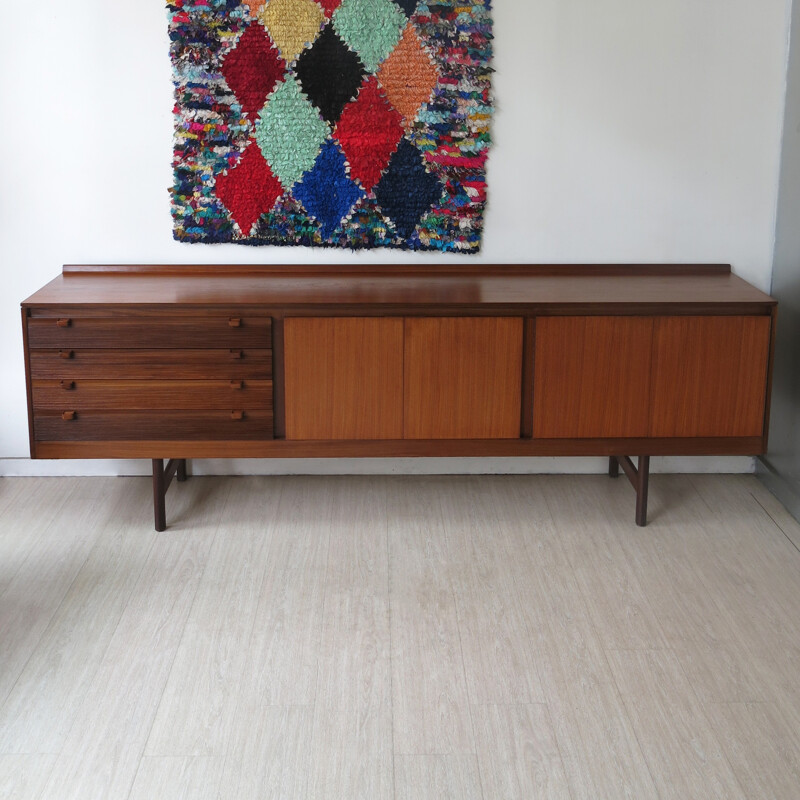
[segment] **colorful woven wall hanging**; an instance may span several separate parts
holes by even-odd
[[[491,0],[169,0],[167,4],[176,93],[173,204],[174,238],[186,242],[375,247],[472,252],[480,249],[486,193],[485,165],[490,141]]]

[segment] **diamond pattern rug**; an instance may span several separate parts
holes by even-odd
[[[349,247],[353,249],[383,247],[475,253],[480,249],[486,196],[486,161],[490,144],[492,27],[488,0],[167,0],[175,92],[175,136],[172,205],[175,239],[185,242]]]

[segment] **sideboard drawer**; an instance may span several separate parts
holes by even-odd
[[[45,409],[83,408],[97,410],[132,409],[221,410],[237,408],[248,409],[272,409],[272,381],[214,380],[136,381],[130,380],[34,380],[32,386],[34,410]]]
[[[233,441],[271,439],[273,432],[273,415],[271,410],[180,411],[176,410],[142,411],[67,411],[42,409],[34,412],[34,434],[36,441],[66,442],[79,441],[139,441],[228,440]]]
[[[31,379],[60,379],[101,378],[111,380],[124,380],[171,379],[179,376],[183,379],[198,379],[212,377],[220,379],[266,379],[272,375],[272,354],[270,349],[242,349],[238,348],[198,350],[184,349],[168,350],[52,349],[32,350],[30,354]]]
[[[120,317],[105,318],[60,316],[56,317],[31,317],[28,321],[28,339],[30,348],[54,348],[65,349],[83,347],[95,349],[113,348],[117,349],[136,348],[271,348],[271,318],[246,318],[225,316],[183,317],[167,318],[160,315],[151,317]]]

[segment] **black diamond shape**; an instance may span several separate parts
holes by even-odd
[[[418,4],[418,0],[393,0],[404,12],[406,16],[410,18],[416,9]]]
[[[383,211],[393,221],[400,236],[405,239],[411,236],[423,215],[440,199],[443,188],[442,182],[423,167],[421,152],[404,138],[400,142],[397,150],[394,154],[385,173],[375,188],[375,196]]]
[[[333,30],[332,25],[328,25],[310,48],[302,53],[296,62],[296,74],[305,93],[321,112],[323,117],[333,125],[338,120],[346,104],[355,97],[365,74],[365,70],[358,56],[347,47]]]

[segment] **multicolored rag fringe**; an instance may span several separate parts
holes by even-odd
[[[335,246],[355,249],[381,247],[473,253],[480,249],[486,194],[485,166],[490,144],[492,25],[488,0],[167,0],[176,99],[173,202],[174,238],[186,242]]]

